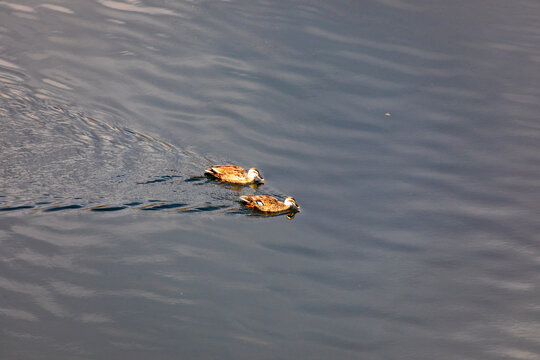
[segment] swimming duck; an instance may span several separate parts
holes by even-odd
[[[267,195],[247,195],[239,197],[240,201],[248,207],[252,207],[260,211],[265,212],[271,212],[275,213],[278,212],[293,211],[297,212],[300,211],[300,207],[294,198],[289,196],[283,201],[285,202],[280,202],[277,198]]]
[[[264,183],[264,179],[256,168],[251,168],[247,171],[240,166],[232,165],[215,165],[205,169],[205,174],[216,178],[224,182],[227,182],[235,184],[252,184],[250,183],[260,184]]]

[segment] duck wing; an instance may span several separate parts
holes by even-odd
[[[249,207],[254,207],[262,211],[275,211],[280,210],[283,206],[283,204],[279,202],[279,200],[271,196],[267,195],[247,195],[245,196],[241,196],[240,199],[243,202]]]
[[[272,196],[266,195],[254,195],[253,197],[256,203],[257,203],[262,206],[275,206],[279,204],[279,200]]]

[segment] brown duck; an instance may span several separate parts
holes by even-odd
[[[256,168],[251,168],[247,171],[243,168],[239,166],[233,165],[214,165],[216,166],[211,166],[205,169],[205,174],[216,178],[223,182],[227,182],[235,184],[252,184],[250,183],[260,184],[264,183],[264,179]]]
[[[245,204],[245,206],[254,208],[262,212],[275,213],[289,211],[293,211],[297,212],[300,211],[300,207],[296,201],[293,197],[287,197],[284,202],[280,202],[277,198],[267,195],[246,195],[239,198],[241,202]]]

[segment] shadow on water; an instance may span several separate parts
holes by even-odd
[[[209,162],[207,158],[188,150],[184,150],[155,137],[138,132],[131,129],[101,121],[78,111],[70,111],[70,105],[54,103],[38,92],[34,92],[25,87],[4,84],[0,91],[0,109],[2,113],[4,134],[11,134],[0,138],[1,153],[0,158],[0,212],[8,213],[13,211],[42,212],[76,211],[113,212],[132,210],[153,211],[164,211],[178,213],[201,213],[206,212],[259,215],[244,211],[236,201],[238,195],[260,193],[259,186],[240,186],[223,183],[199,175]],[[279,196],[279,192],[264,186],[265,193]]]

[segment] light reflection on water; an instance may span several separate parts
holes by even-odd
[[[532,359],[540,357],[538,319],[538,235],[539,151],[538,24],[540,9],[536,1],[450,3],[442,1],[383,0],[363,2],[109,1],[29,2],[0,2],[0,304],[1,358],[315,358],[433,358]],[[290,222],[285,216],[263,217],[240,208],[236,198],[245,191],[295,196],[304,210]],[[259,188],[235,188],[199,177],[209,163],[233,162],[262,169],[268,183]]]

